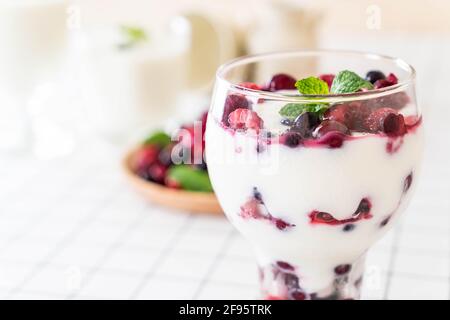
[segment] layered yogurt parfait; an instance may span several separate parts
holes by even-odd
[[[416,103],[414,88],[415,69],[399,59],[362,53],[325,51],[321,52],[288,52],[244,57],[228,63],[219,69],[206,129],[206,158],[213,188],[229,220],[253,245],[257,257],[262,299],[358,299],[363,278],[365,256],[369,248],[393,226],[409,202],[418,177],[422,151],[422,118]]]

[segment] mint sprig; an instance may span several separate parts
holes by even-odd
[[[297,103],[288,103],[280,109],[279,114],[285,118],[292,120],[296,118],[301,114],[306,112],[317,113],[319,117],[322,117],[325,112],[328,108],[328,104],[318,103],[301,104]],[[298,80],[295,85],[298,90],[301,94],[308,95],[325,95],[329,94],[328,86],[326,82],[316,77],[309,77],[304,79]]]
[[[310,77],[300,80],[298,80],[295,85],[298,90],[301,94],[310,95],[324,95],[329,94],[329,91],[328,84],[324,81],[318,78],[314,77]]]
[[[120,30],[122,34],[125,38],[124,42],[118,45],[118,48],[122,50],[124,49],[128,49],[140,43],[144,42],[148,40],[148,37],[144,29],[138,27],[128,26],[122,26],[121,25]]]
[[[290,120],[294,120],[296,118],[301,114],[307,112],[317,113],[321,118],[325,112],[328,108],[328,105],[324,104],[306,104],[288,103],[280,109],[279,113],[281,116]]]
[[[353,93],[358,91],[363,88],[368,89],[373,89],[373,85],[369,82],[360,77],[359,75],[349,70],[345,70],[338,73],[335,77],[332,84],[331,88],[331,92],[335,94],[348,93]]]
[[[145,139],[143,143],[145,145],[156,145],[161,148],[165,147],[171,143],[171,137],[164,132],[161,131],[157,131]]]
[[[169,179],[179,183],[182,189],[193,191],[204,192],[211,192],[213,191],[211,183],[207,172],[205,171],[196,169],[186,165],[177,165],[170,168],[168,174]]]

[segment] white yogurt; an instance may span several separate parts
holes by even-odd
[[[292,148],[279,144],[266,145],[264,152],[256,153],[257,141],[251,133],[237,132],[233,134],[211,118],[207,123],[206,140],[206,153],[209,174],[216,194],[227,216],[243,235],[254,244],[261,267],[277,261],[286,261],[297,268],[302,288],[308,292],[326,291],[334,281],[334,267],[343,264],[351,264],[361,258],[373,243],[385,233],[400,215],[409,201],[412,191],[403,192],[405,178],[413,172],[413,186],[418,173],[422,150],[422,129],[420,125],[403,137],[403,143],[398,151],[391,154],[385,151],[389,138],[378,135],[368,135],[352,140],[346,140],[341,148],[333,149],[325,147],[302,147]],[[363,198],[370,198],[372,218],[355,222],[355,229],[345,233],[342,225],[311,224],[308,215],[314,210],[331,213],[338,220],[350,218]],[[252,197],[252,191],[256,186],[270,214],[296,226],[285,230],[280,230],[266,220],[258,219],[243,219],[239,214],[241,206]],[[272,112],[261,109],[258,112],[270,129],[281,120]],[[395,214],[385,227],[380,227],[380,223],[391,214]]]

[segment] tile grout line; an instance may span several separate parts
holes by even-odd
[[[83,286],[86,286],[98,272],[102,266],[107,260],[122,244],[123,239],[133,232],[140,224],[140,222],[146,218],[146,208],[144,205],[141,212],[135,219],[118,237],[108,248],[105,252],[102,257],[97,264],[97,265],[90,268],[85,277],[83,282]],[[78,294],[78,292],[74,292],[67,295],[65,298],[69,300],[75,298]]]
[[[52,212],[45,214],[45,212],[50,209],[53,203],[49,203],[47,207],[41,209],[34,219],[33,219],[22,228],[22,231],[20,234],[15,234],[8,238],[8,240],[0,247],[0,251],[6,249],[4,248],[8,246],[19,241],[27,235],[29,231],[33,229],[37,225],[41,222],[46,220],[52,216]],[[82,178],[76,179],[72,183],[70,188],[68,188],[54,200],[57,201],[64,199],[70,195],[70,193],[68,190],[75,188],[79,185],[79,183],[83,181],[84,175]]]
[[[12,288],[6,296],[9,297],[19,292],[20,292],[21,288],[27,284],[36,274],[42,270],[49,264],[51,259],[54,257],[69,243],[87,226],[95,220],[95,216],[103,212],[100,210],[109,199],[105,199],[97,208],[93,208],[91,212],[98,213],[96,214],[91,214],[86,217],[77,224],[77,226],[57,243],[53,250],[52,250],[42,259],[36,265],[24,278],[19,284]]]
[[[186,234],[188,228],[192,222],[194,218],[193,214],[189,214],[186,219],[177,230],[170,240],[167,245],[160,249],[160,253],[156,259],[154,264],[149,268],[148,272],[144,274],[141,283],[138,284],[129,297],[130,300],[135,300],[143,289],[147,284],[156,271],[158,267],[169,255],[173,250],[174,246],[181,237]]]
[[[228,234],[225,239],[217,254],[215,255],[214,260],[211,265],[208,269],[205,275],[201,280],[197,288],[192,297],[193,300],[196,300],[204,288],[206,284],[209,280],[209,278],[219,263],[219,261],[223,260],[224,255],[225,251],[229,246],[230,245],[230,241],[235,235],[235,231],[236,230],[232,229],[228,232]]]

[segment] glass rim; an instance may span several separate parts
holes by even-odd
[[[410,85],[414,83],[416,78],[416,70],[408,63],[400,58],[379,54],[361,51],[347,50],[289,50],[287,51],[277,51],[248,55],[242,56],[231,60],[221,65],[216,72],[216,80],[224,83],[231,89],[236,92],[246,95],[252,95],[256,97],[273,100],[310,103],[313,98],[316,103],[330,103],[370,99],[377,98],[403,91]],[[394,85],[377,89],[352,93],[317,95],[308,95],[297,93],[293,94],[272,92],[247,88],[231,82],[226,79],[224,75],[229,71],[235,67],[261,61],[268,58],[299,57],[310,57],[319,56],[325,54],[350,55],[356,55],[360,57],[376,60],[384,60],[391,61],[408,73],[408,77]]]

